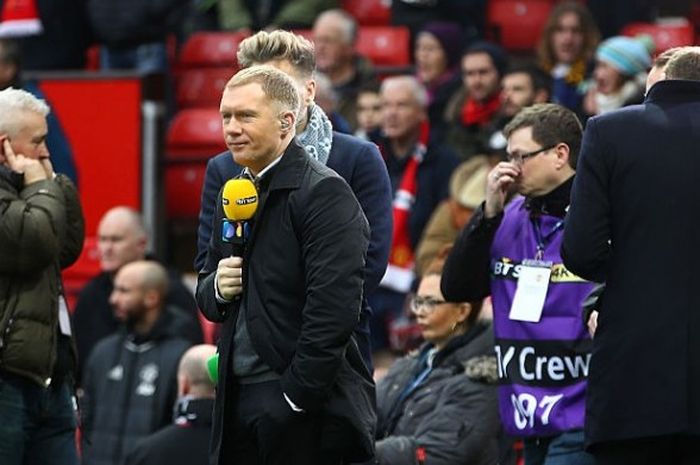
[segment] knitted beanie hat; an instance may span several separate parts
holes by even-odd
[[[615,36],[604,41],[598,48],[596,52],[596,56],[597,60],[605,62],[625,75],[632,76],[647,70],[651,65],[651,53],[655,47],[652,39],[648,36],[641,36],[633,38],[624,36]]]
[[[503,76],[507,69],[509,64],[509,57],[506,51],[499,45],[492,42],[484,41],[477,41],[469,46],[463,55],[475,53],[485,53],[489,55],[498,72],[499,76]]]
[[[439,42],[446,56],[448,64],[448,68],[452,68],[458,63],[463,45],[463,35],[462,28],[456,23],[441,21],[433,21],[428,23],[422,28],[420,32],[425,32],[434,36]]]

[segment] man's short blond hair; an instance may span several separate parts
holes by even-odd
[[[700,46],[687,46],[680,49],[670,58],[666,67],[666,78],[670,80],[689,80],[700,81]]]
[[[225,89],[230,89],[243,86],[254,83],[258,83],[261,87],[264,93],[272,102],[278,106],[280,112],[292,112],[295,116],[299,113],[300,101],[299,94],[295,84],[291,77],[270,65],[260,65],[247,68],[241,70],[232,77],[227,84]]]
[[[316,67],[313,43],[303,37],[285,30],[276,30],[271,32],[261,31],[247,38],[240,43],[237,55],[238,64],[242,68],[247,68],[256,65],[264,64],[274,61],[288,61],[301,76],[310,78]]]

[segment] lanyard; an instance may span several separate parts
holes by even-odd
[[[546,246],[553,240],[554,236],[564,225],[565,219],[558,221],[553,228],[547,235],[543,236],[541,231],[540,218],[531,217],[531,220],[533,227],[537,244],[537,250],[535,258],[537,260],[542,260]]]

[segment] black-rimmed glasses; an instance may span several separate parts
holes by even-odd
[[[549,146],[533,151],[520,154],[521,153],[512,153],[514,154],[508,153],[507,155],[508,161],[515,164],[522,164],[526,160],[532,157],[534,157],[542,153],[552,149],[556,147],[559,143]]]

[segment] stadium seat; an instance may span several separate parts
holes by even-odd
[[[489,39],[499,43],[507,50],[513,52],[532,52],[538,41],[553,6],[552,0],[490,0],[487,7],[486,32]]]
[[[376,66],[406,66],[410,64],[410,33],[408,28],[403,26],[360,26],[358,33],[358,37],[356,48],[358,53],[365,56]]]
[[[247,34],[238,32],[198,32],[191,35],[184,44],[180,53],[178,64],[178,68],[184,69],[191,68],[214,67],[230,67],[237,68],[237,60],[236,55],[238,48],[240,42],[247,37]]]
[[[695,37],[695,32],[692,24],[686,18],[670,18],[665,20],[661,20],[655,23],[632,23],[625,26],[621,32],[624,35],[633,37],[642,34],[649,34],[653,39],[656,47],[655,54],[660,53],[670,48],[681,46],[692,45]]]
[[[391,0],[343,0],[341,4],[342,8],[353,16],[361,26],[386,26],[390,25],[391,13],[390,9],[391,5]]]
[[[210,108],[218,109],[223,89],[228,81],[235,72],[235,68],[213,68],[211,69],[195,69],[183,71],[178,77],[176,91],[176,97],[178,108]]]
[[[218,108],[208,109],[201,109],[197,108],[178,111],[171,123],[166,139],[165,175],[166,211],[168,219],[192,219],[197,218],[207,159],[227,149],[223,140],[221,119]]]
[[[83,248],[81,254],[76,262],[62,272],[63,286],[70,311],[75,308],[75,303],[79,294],[86,283],[101,272],[99,253],[97,247],[98,240],[96,236],[89,236],[85,238]]]

